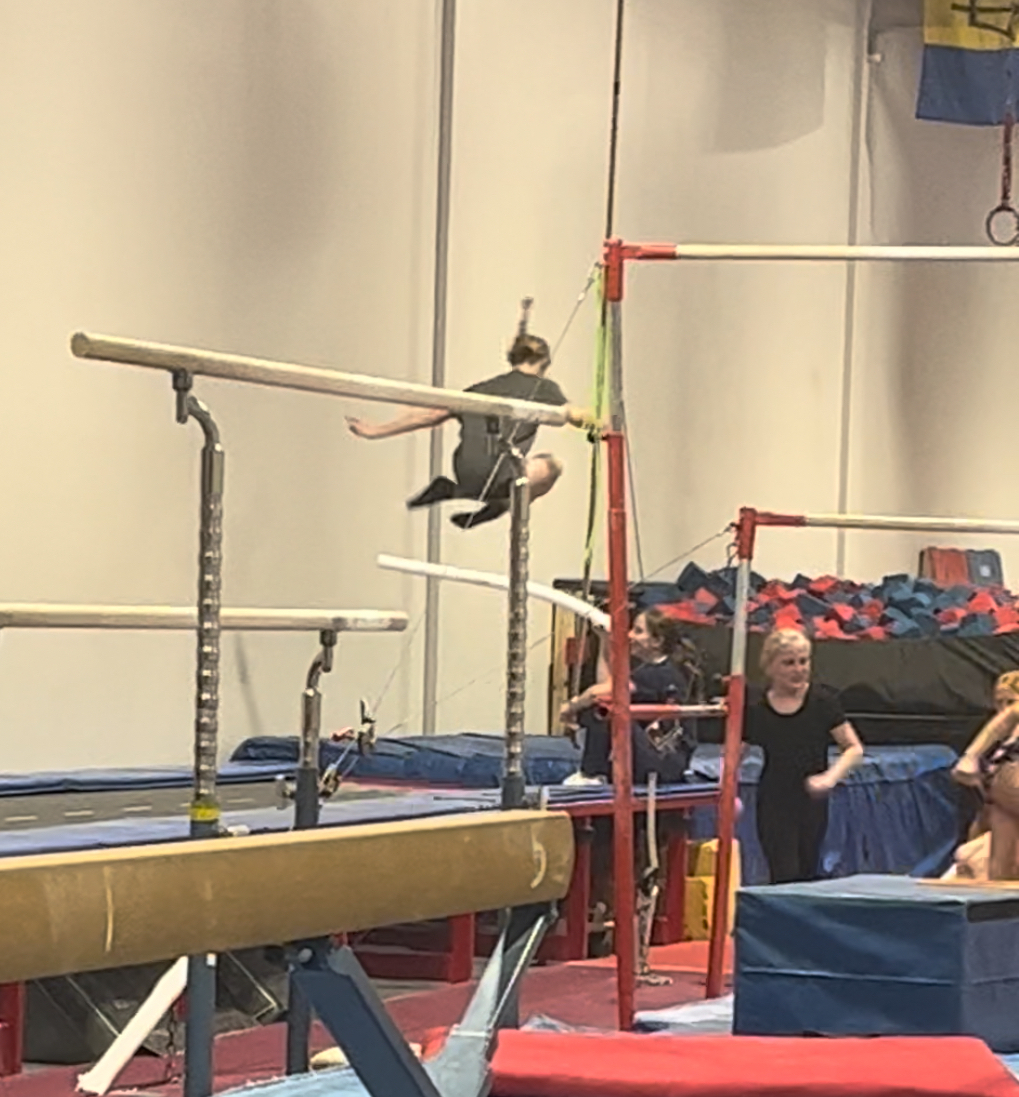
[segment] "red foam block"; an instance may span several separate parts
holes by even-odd
[[[828,612],[830,616],[843,623],[851,621],[857,613],[851,605],[843,603],[836,603],[831,606]]]
[[[694,602],[705,611],[709,610],[718,604],[718,597],[706,588],[700,588],[695,594],[693,598]]]
[[[993,613],[997,607],[997,603],[991,594],[986,591],[980,590],[970,598],[968,604],[968,609],[970,613]]]
[[[503,1030],[493,1062],[493,1097],[798,1097],[1019,1097],[1019,1084],[979,1039],[968,1037],[925,1037],[841,1038],[648,1036],[623,1033],[597,1035]]]

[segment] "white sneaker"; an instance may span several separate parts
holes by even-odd
[[[578,771],[569,775],[563,780],[562,785],[574,787],[579,786],[601,786],[606,784],[605,778],[599,776],[591,777]]]

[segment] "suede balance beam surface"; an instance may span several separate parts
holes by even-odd
[[[562,813],[520,810],[448,816],[424,821],[390,823],[10,858],[0,861],[0,983],[152,962],[206,952],[211,953],[557,899],[566,895],[575,853],[571,821]]]

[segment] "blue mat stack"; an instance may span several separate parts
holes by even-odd
[[[951,886],[892,876],[855,876],[847,879],[744,889],[737,898],[734,1032],[745,1035],[972,1035],[984,1039],[995,1052],[1019,1051],[1019,890],[982,886]]]

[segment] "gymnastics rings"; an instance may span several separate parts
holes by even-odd
[[[985,222],[985,231],[988,239],[993,245],[1003,247],[1019,245],[1019,213],[1009,200],[999,204],[988,213]]]

